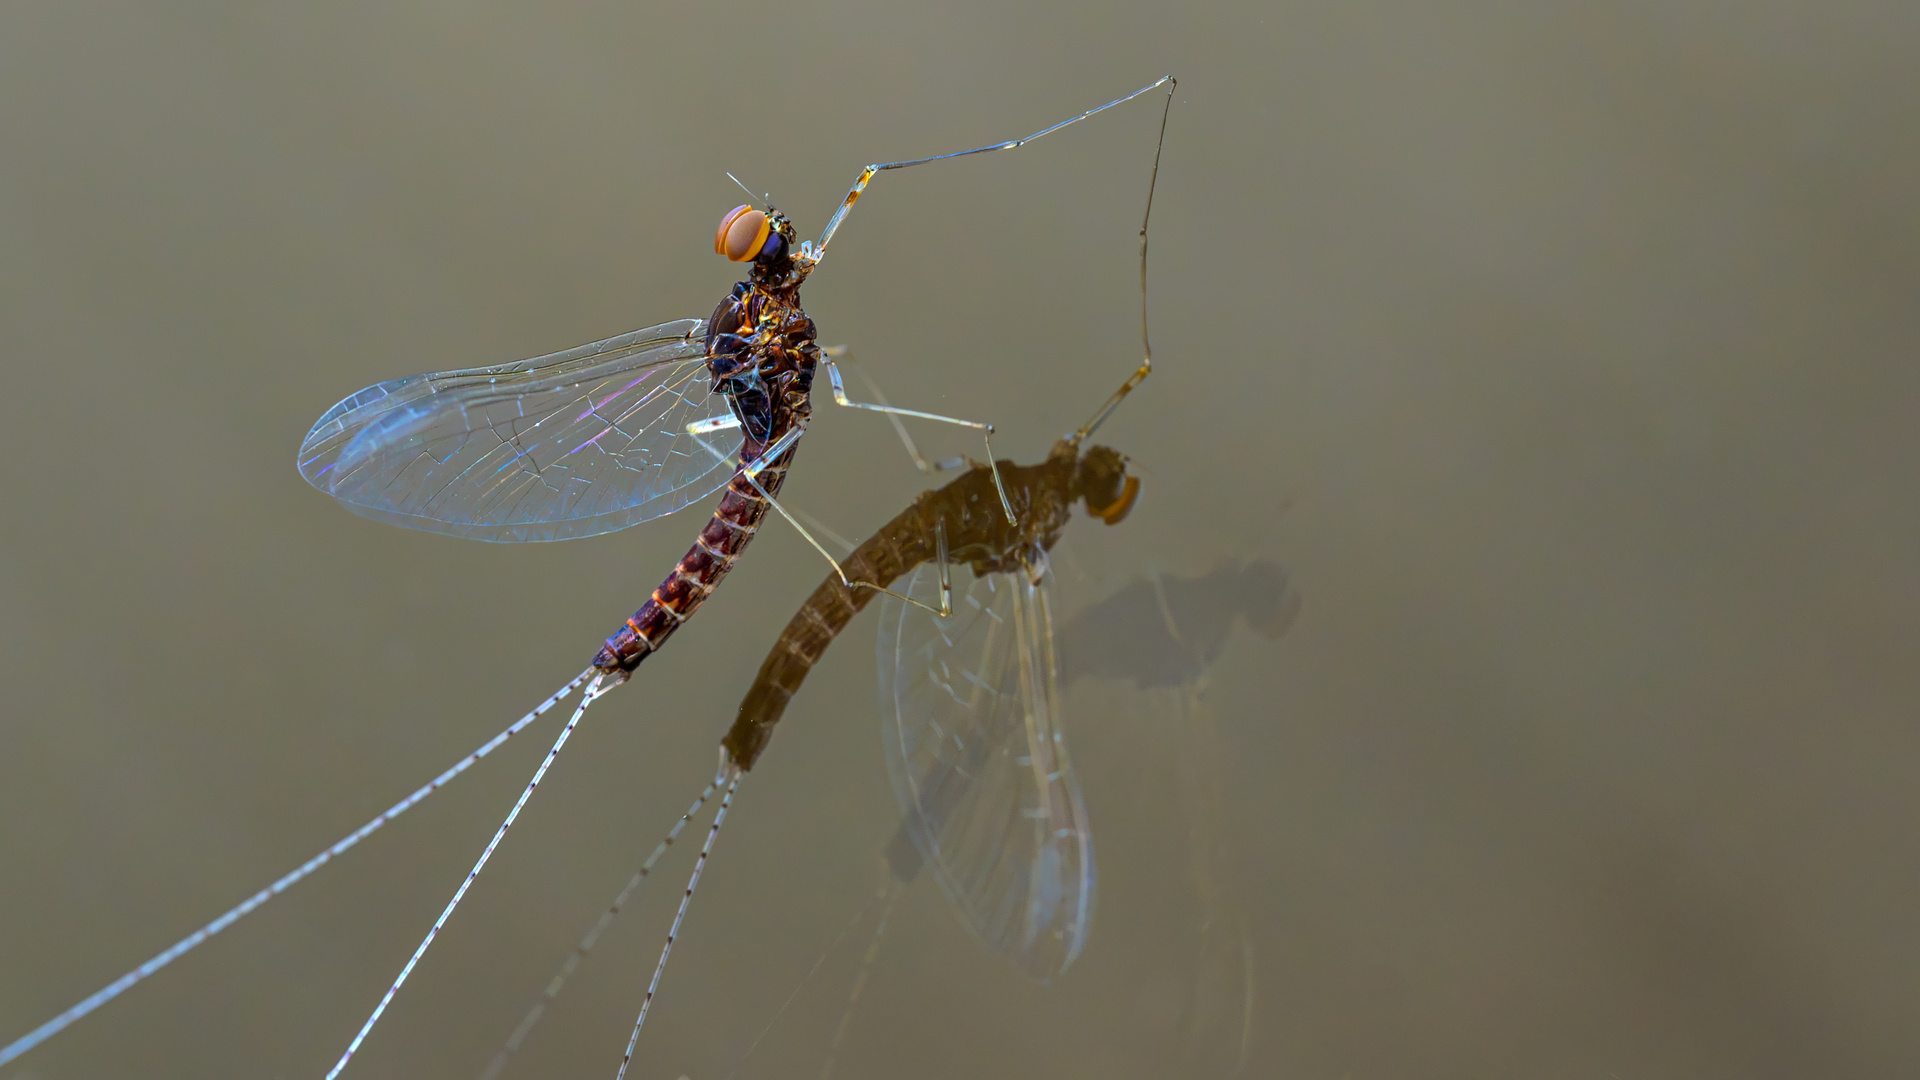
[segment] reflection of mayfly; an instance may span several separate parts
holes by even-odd
[[[1253,969],[1248,933],[1230,882],[1219,750],[1202,700],[1209,672],[1237,622],[1275,639],[1290,626],[1300,606],[1281,569],[1267,560],[1227,565],[1195,578],[1150,578],[1126,587],[1053,628],[1048,556],[1078,503],[1110,525],[1131,511],[1139,487],[1119,454],[1067,438],[1036,466],[997,463],[1022,524],[1011,528],[995,510],[991,473],[978,464],[941,490],[926,492],[842,561],[850,586],[829,575],[794,615],[766,657],[723,743],[728,758],[749,766],[758,760],[803,681],[881,587],[907,585],[882,601],[879,653],[882,741],[903,820],[884,853],[893,881],[886,898],[928,869],[970,931],[1042,982],[1067,969],[1088,937],[1095,881],[1091,835],[1064,739],[1060,698],[1068,686],[1085,680],[1125,684],[1119,698],[1091,711],[1109,721],[1136,712],[1148,719],[1125,736],[1151,759],[1172,762],[1190,864],[1184,879],[1199,916],[1171,933],[1190,935],[1189,969],[1174,980],[1174,1042],[1160,1029],[1141,1031],[1143,1062],[1205,1076],[1236,1076],[1247,1064],[1252,1033]],[[690,818],[716,788],[711,784],[598,918],[481,1078],[497,1076]],[[945,593],[952,597],[947,617],[928,611]],[[835,1032],[828,1068],[850,1017]]]
[[[521,362],[405,377],[375,384],[344,399],[320,417],[303,442],[297,462],[304,478],[359,514],[406,527],[495,542],[551,541],[597,535],[674,512],[724,486],[725,494],[695,543],[643,606],[606,642],[589,667],[513,726],[399,804],[215,920],[0,1051],[0,1066],[13,1060],[246,915],[425,797],[579,688],[586,687],[572,717],[478,861],[327,1077],[339,1075],[453,912],[607,679],[623,683],[713,592],[773,507],[793,454],[811,416],[810,392],[815,366],[825,361],[838,404],[971,427],[983,433],[991,462],[990,424],[847,400],[832,351],[821,349],[798,295],[843,220],[878,173],[1020,146],[1163,86],[1175,89],[1172,76],[1023,138],[952,153],[866,166],[814,242],[798,243],[796,229],[780,211],[741,206],[725,215],[715,235],[714,250],[750,270],[708,319],[683,319]],[[1151,371],[1150,354],[1086,429],[1090,429]],[[995,476],[999,510],[1010,520],[1016,514]],[[722,774],[736,785],[743,770],[728,764]],[[1141,230],[1144,289],[1145,223]]]
[[[1077,501],[1110,525],[1128,514],[1139,486],[1115,451],[1065,438],[1035,467],[1000,466],[1021,511],[1019,526],[1010,526],[987,510],[992,474],[983,466],[921,499],[846,559],[849,577],[885,588],[907,575],[904,595],[886,595],[881,616],[880,690],[884,749],[906,830],[950,900],[976,934],[1039,978],[1064,970],[1080,952],[1091,922],[1095,865],[1086,815],[1061,724],[1053,647],[1053,605],[1047,557]],[[793,619],[765,663],[724,744],[737,761],[751,762],[764,746],[790,697],[833,639],[874,594],[828,578]],[[958,589],[949,587],[948,564],[961,568]]]
[[[1061,971],[1079,951],[1089,926],[1094,883],[1091,843],[1054,701],[1047,557],[1078,503],[1111,525],[1129,513],[1140,486],[1116,451],[1080,445],[1104,411],[1033,466],[977,464],[940,490],[927,492],[843,559],[788,624],[763,664],[722,744],[722,760],[747,770],[759,759],[794,693],[834,639],[874,597],[910,573],[913,599],[888,591],[885,618],[895,625],[911,610],[946,634],[945,648],[923,641],[902,661],[928,673],[925,685],[951,704],[903,686],[901,701],[923,700],[926,724],[889,723],[887,740],[890,771],[915,836],[971,927],[1038,977]],[[493,1061],[483,1080],[497,1074],[692,815],[715,792],[724,772],[700,796],[607,908]],[[724,802],[703,848],[647,993],[649,1005],[724,812]],[[966,577],[954,593],[948,565],[961,566]],[[979,649],[965,674],[958,658],[972,646]],[[996,501],[1001,491],[1016,513],[1010,522]]]

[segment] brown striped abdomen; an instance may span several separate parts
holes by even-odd
[[[722,744],[733,761],[748,770],[771,739],[773,729],[793,695],[838,634],[878,593],[876,589],[844,585],[836,574],[829,573],[787,625],[762,666]],[[849,581],[886,587],[934,555],[931,519],[924,515],[925,503],[916,502],[841,562]]]
[[[624,677],[662,644],[713,592],[757,530],[769,508],[768,500],[754,487],[754,479],[770,498],[778,495],[795,451],[790,449],[751,480],[738,467],[714,513],[692,547],[650,597],[594,658],[593,665],[603,672]],[[753,457],[743,450],[743,461]]]

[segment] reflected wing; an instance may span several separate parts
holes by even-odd
[[[954,615],[944,619],[890,597],[883,597],[879,657],[883,744],[892,783],[913,843],[961,918],[978,936],[1033,976],[1044,980],[1066,969],[1080,953],[1091,923],[1095,886],[1094,858],[1086,811],[1073,771],[1059,713],[1052,640],[1050,580],[1044,573],[973,577],[965,567],[954,567]],[[932,606],[938,603],[938,567],[921,566],[902,591]]]
[[[726,481],[741,438],[736,428],[706,437],[728,460],[717,457],[684,432],[687,423],[729,414],[725,396],[712,394],[703,359],[704,320],[688,319],[631,332],[563,352],[507,364],[412,376],[370,386],[337,404],[318,420],[302,445],[297,463],[305,479],[361,515],[411,528],[490,541],[512,542],[562,540],[609,532],[673,512],[711,493]]]

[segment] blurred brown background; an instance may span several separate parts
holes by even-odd
[[[1243,556],[1277,559],[1306,599],[1299,623],[1278,643],[1237,630],[1210,678],[1222,839],[1257,972],[1250,1075],[1281,1077],[1896,1077],[1920,1072],[1916,830],[1919,381],[1915,358],[1920,7],[1889,4],[1041,4],[901,5],[97,4],[24,1],[0,9],[0,791],[0,1041],[25,1032],[388,806],[575,673],[688,544],[701,510],[588,542],[489,547],[359,520],[299,481],[293,450],[321,410],[373,380],[516,358],[711,309],[733,277],[706,245],[738,174],[815,232],[862,164],[1016,137],[1174,71],[1180,78],[1155,205],[1152,290],[1158,373],[1101,434],[1147,473],[1141,507],[1121,528],[1076,525],[1062,587],[1086,603],[1151,570],[1188,575]],[[1159,105],[1146,99],[1019,151],[880,178],[806,294],[825,341],[851,343],[895,402],[998,422],[1002,454],[1031,461],[1134,363],[1134,236]],[[1101,908],[1086,957],[1054,987],[1032,986],[966,936],[925,882],[899,908],[835,1066],[844,1077],[1217,1076],[1178,957],[1197,909],[1178,740],[1110,688],[1076,691],[1072,728],[1100,845]],[[701,783],[747,679],[822,565],[776,524],[699,618],[589,720],[349,1077],[476,1075],[580,932]],[[641,1047],[641,1076],[818,1075],[866,939],[842,946],[743,1067],[740,1056],[867,894],[894,814],[874,730],[872,627],[861,626],[809,683],[729,820]],[[553,734],[545,725],[299,889],[2,1073],[9,1079],[320,1076],[440,908]],[[509,1076],[611,1076],[688,863],[684,852],[590,962]],[[850,536],[866,535],[922,487],[882,422],[824,399],[787,497]],[[969,438],[926,431],[940,453],[971,452]]]

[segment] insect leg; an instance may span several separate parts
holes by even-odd
[[[852,360],[851,354],[844,345],[822,349],[822,360],[827,365],[834,401],[841,406],[878,412],[889,415],[901,435],[916,463],[925,472],[933,471],[917,451],[897,418],[903,416],[937,421],[975,429],[982,432],[987,454],[987,460],[1003,510],[1010,524],[1018,524],[1005,491],[991,448],[992,424],[949,417],[917,410],[905,409],[883,404],[859,403],[848,400],[835,358],[843,355]]]
[[[1167,85],[1169,104],[1178,84],[1173,76],[1169,75],[1120,98],[1022,138],[961,151],[917,159],[868,165],[861,173],[828,223],[818,241],[802,251],[816,262],[823,257],[826,247],[839,226],[874,177],[880,172],[911,167],[932,162],[1015,148],[1114,107],[1159,87]]]
[[[907,430],[874,381],[862,369],[854,368],[880,406],[897,433],[914,464],[922,473],[930,474],[962,464],[962,458],[939,462],[930,462],[922,456]],[[849,346],[842,345],[821,348],[822,358],[828,358],[830,381],[833,386],[836,403],[851,407],[865,407],[846,400],[837,367],[832,363],[832,359],[843,359],[851,364],[856,360]]]
[[[1172,96],[1170,92],[1163,114],[1162,122],[1150,176],[1149,191],[1139,233],[1140,241],[1139,275],[1141,299],[1141,324],[1143,355],[1143,363],[1100,408],[1092,418],[1074,433],[1072,440],[1075,445],[1089,437],[1128,394],[1149,376],[1152,364],[1151,347],[1148,333],[1147,290],[1148,227],[1160,159]]]

